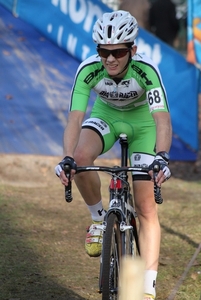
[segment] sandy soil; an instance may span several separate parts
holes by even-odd
[[[7,184],[15,186],[28,187],[40,186],[42,187],[47,186],[50,184],[57,184],[56,176],[54,172],[54,168],[57,164],[60,161],[61,157],[53,156],[29,155],[11,154],[0,154],[0,180],[1,184]],[[195,181],[200,180],[201,176],[201,155],[199,155],[199,159],[195,162],[171,162],[170,167],[172,172],[172,176],[178,178],[183,179],[189,181]],[[112,166],[114,165],[114,161],[104,160],[99,159],[97,162],[101,164],[108,163]]]

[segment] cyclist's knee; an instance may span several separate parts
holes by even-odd
[[[144,182],[139,181],[134,183],[135,203],[136,210],[139,217],[142,216],[142,217],[147,219],[155,217],[157,214],[157,206],[154,199],[153,188],[153,183],[149,182],[151,181]]]
[[[76,162],[78,166],[91,165],[92,165],[94,160],[95,160],[91,154],[87,151],[84,150],[86,149],[81,149],[83,150],[76,150],[74,154],[74,159]]]
[[[137,206],[136,204],[136,211],[139,219],[144,219],[152,221],[156,218],[158,218],[158,215],[156,205],[155,203],[151,204],[151,205],[147,202],[148,203],[143,203],[143,205],[138,204]]]
[[[150,223],[154,223],[157,221],[158,223],[158,215],[157,206],[154,199],[150,198],[151,199],[147,198],[145,200],[141,199],[141,201],[136,201],[136,202],[135,206],[138,218],[140,223],[146,222]]]

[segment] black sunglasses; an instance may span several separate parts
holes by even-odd
[[[103,48],[101,48],[97,47],[97,51],[100,57],[107,58],[110,54],[117,59],[120,58],[124,57],[131,49],[132,48],[122,48],[118,49],[110,50]]]

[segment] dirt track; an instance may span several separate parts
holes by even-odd
[[[59,161],[60,161],[61,157],[53,156],[29,155],[11,154],[0,154],[0,177],[1,183],[10,184],[10,185],[27,187],[40,186],[42,187],[47,186],[50,184],[56,184],[56,178],[54,172],[54,168]],[[172,172],[172,176],[178,178],[183,179],[189,181],[198,181],[201,177],[201,156],[199,153],[199,159],[195,162],[170,162],[170,167]],[[98,161],[102,164],[106,161],[108,162],[108,160],[101,160]],[[111,161],[111,166],[115,163]]]
[[[7,268],[2,267],[0,277],[4,279],[3,291],[5,296],[1,299],[44,300],[54,299],[85,300],[97,300],[101,298],[97,292],[98,280],[99,260],[92,260],[87,257],[84,251],[85,226],[89,225],[91,220],[82,199],[75,194],[76,190],[74,187],[74,200],[70,205],[65,202],[63,188],[54,173],[54,167],[61,158],[35,155],[8,155],[0,154],[0,180],[2,189],[1,210],[1,226],[2,240],[0,253]],[[160,207],[160,217],[163,235],[161,250],[158,293],[157,300],[164,300],[172,289],[183,272],[186,265],[194,253],[200,238],[200,184],[191,184],[172,179],[165,184],[164,193],[165,205]],[[200,181],[200,159],[196,164],[172,162],[171,167],[174,176],[189,181]],[[186,295],[192,286],[191,291],[194,295],[196,291],[200,291],[200,284],[198,272],[201,268],[199,262],[189,271],[188,281],[181,288],[187,287]],[[188,197],[189,185],[192,190],[192,200],[189,204]],[[183,299],[178,291],[178,300]],[[76,213],[79,205],[79,219]],[[108,180],[103,189],[106,191]],[[197,296],[185,299],[197,299]],[[106,164],[103,160],[97,163]],[[117,164],[111,161],[111,165]],[[7,296],[12,294],[12,298]]]

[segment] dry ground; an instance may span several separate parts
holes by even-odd
[[[59,157],[34,156],[30,155],[6,155],[0,154],[0,161],[0,266],[0,300],[48,300],[53,299],[64,300],[73,300],[78,299],[99,300],[101,296],[97,293],[98,285],[99,259],[90,259],[84,251],[85,227],[91,223],[87,209],[74,185],[73,187],[74,201],[68,205],[64,199],[64,190],[58,179],[54,174],[54,167],[60,159]],[[201,292],[201,254],[196,255],[184,279],[179,283],[186,269],[201,241],[200,235],[201,229],[200,215],[201,205],[200,197],[201,193],[200,159],[196,165],[191,163],[172,163],[173,177],[163,187],[164,204],[159,207],[159,213],[162,229],[162,239],[157,294],[157,300],[165,300],[176,290],[175,300],[199,300]],[[103,196],[105,205],[107,205],[107,189],[109,177],[101,174],[104,192]],[[109,162],[98,160],[97,164],[104,164]],[[116,162],[110,162],[110,165],[116,164]]]

